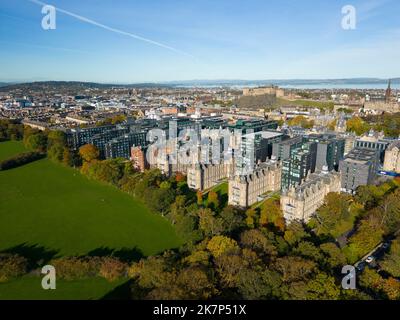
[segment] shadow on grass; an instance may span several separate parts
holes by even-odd
[[[106,294],[101,298],[98,300],[130,300],[131,298],[131,294],[132,288],[131,288],[133,281],[132,279],[118,286],[111,291]]]
[[[55,258],[59,251],[46,248],[40,245],[36,244],[31,244],[23,243],[18,245],[2,251],[0,253],[18,254],[19,255],[26,258],[28,261],[28,267],[30,270],[46,264],[54,258]]]
[[[127,248],[118,249],[114,249],[106,247],[100,247],[89,252],[89,253],[86,255],[96,257],[94,256],[101,257],[114,257],[124,262],[130,263],[139,261],[140,259],[144,257],[144,256],[141,250],[137,248],[136,247],[131,249]]]

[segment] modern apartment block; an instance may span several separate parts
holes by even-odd
[[[386,149],[384,162],[383,169],[384,171],[391,172],[400,173],[400,140],[394,142]]]
[[[67,138],[67,144],[72,148],[76,150],[83,145],[91,143],[91,138],[96,135],[98,134],[102,134],[108,131],[112,130],[116,128],[116,126],[112,125],[106,125],[108,126],[104,126],[85,128],[71,129],[66,132]]]
[[[342,160],[344,156],[345,144],[345,139],[338,138],[334,135],[324,134],[318,135],[310,135],[306,137],[306,140],[310,142],[316,142],[317,144],[316,171],[322,171],[322,168],[326,166],[328,169],[328,171],[336,170],[338,169],[340,160]]]
[[[146,132],[138,132],[134,133],[130,133],[120,137],[114,139],[105,144],[105,159],[121,158],[130,159],[131,149],[134,146],[140,146],[145,147],[147,143],[146,140]]]
[[[271,157],[272,153],[273,145],[281,141],[283,137],[283,133],[268,131],[262,131],[255,133],[245,134],[241,136],[240,150],[237,154],[235,161],[236,165],[236,172],[239,174],[246,174],[252,171],[256,164],[264,162]]]
[[[280,190],[281,180],[281,164],[277,161],[269,161],[260,164],[254,169],[253,173],[245,175],[236,175],[229,178],[229,204],[235,206],[246,208],[261,200],[260,196],[269,191],[276,191]]]
[[[299,136],[296,136],[296,137],[289,139],[284,140],[280,142],[274,143],[272,149],[272,155],[278,160],[285,160],[290,158],[291,152],[293,150],[302,146],[303,142],[303,137]]]
[[[292,187],[282,193],[280,201],[285,220],[289,223],[295,220],[307,223],[315,213],[319,207],[323,205],[326,195],[332,192],[340,192],[341,184],[340,174],[336,172],[328,172],[326,166],[322,171],[309,175],[306,180],[302,185],[296,187]]]
[[[291,150],[290,158],[282,161],[282,172],[281,187],[282,191],[287,190],[291,187],[294,187],[299,185],[304,181],[308,174],[313,173],[315,170],[316,165],[317,149],[317,143],[313,142],[303,143],[301,147]]]
[[[354,148],[340,163],[339,168],[341,175],[341,187],[342,191],[350,193],[354,193],[359,186],[364,185],[369,185],[373,183],[376,177],[377,172],[379,163],[379,151],[370,149],[358,148]]]

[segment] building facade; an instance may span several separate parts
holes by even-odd
[[[385,153],[385,156],[383,168],[384,171],[391,172],[400,173],[400,141],[396,141],[391,144],[387,149]]]
[[[227,178],[232,175],[233,171],[233,166],[230,164],[226,164],[222,163],[220,164],[194,164],[187,169],[187,181],[189,188],[202,191],[210,188],[220,183],[222,180]]]
[[[340,160],[342,160],[344,156],[345,148],[345,139],[338,138],[334,135],[326,134],[319,135],[311,135],[306,138],[307,141],[312,142],[317,142],[316,170],[321,172],[324,166],[328,167],[328,171],[337,170],[339,165]]]
[[[359,148],[354,148],[340,163],[339,168],[341,176],[341,187],[342,191],[350,193],[354,193],[359,186],[364,185],[369,185],[373,183],[376,177],[379,163],[379,152],[375,150]]]
[[[323,205],[326,195],[332,192],[340,192],[341,184],[340,174],[336,172],[328,172],[326,167],[322,172],[311,174],[301,186],[293,187],[282,193],[280,201],[282,210],[285,220],[289,223],[293,221],[301,221],[307,223],[319,208]]]
[[[303,143],[301,147],[292,150],[291,153],[290,158],[282,161],[282,172],[281,187],[282,191],[287,190],[291,187],[298,186],[304,181],[308,174],[313,173],[315,170],[316,165],[317,147],[317,143],[313,142]]]
[[[229,179],[229,199],[228,201],[230,205],[246,208],[261,200],[260,196],[269,191],[279,191],[281,183],[281,170],[282,170],[280,162],[274,161],[271,161],[259,164],[251,174],[243,175],[235,175]]]
[[[137,146],[135,146],[131,148],[131,155],[130,159],[132,163],[133,168],[138,171],[143,172],[151,167],[147,159],[146,155],[147,151],[147,147]]]

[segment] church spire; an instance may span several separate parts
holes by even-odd
[[[388,83],[388,87],[386,91],[385,97],[386,103],[390,102],[391,94],[391,79],[389,79]]]

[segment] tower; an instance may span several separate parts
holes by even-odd
[[[385,102],[388,103],[390,102],[391,94],[391,81],[389,78],[388,87],[386,91],[385,98]]]

